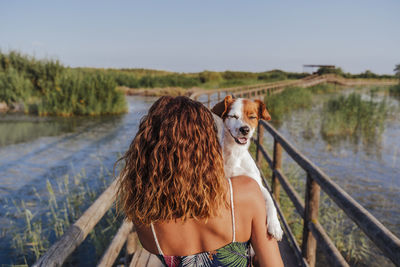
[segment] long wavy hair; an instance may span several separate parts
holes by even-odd
[[[142,118],[138,131],[125,155],[120,160],[125,160],[125,165],[120,174],[120,180],[118,188],[119,203],[127,218],[139,224],[148,225],[152,222],[180,219],[184,221],[189,218],[206,219],[218,215],[221,207],[228,205],[226,199],[227,188],[224,174],[222,154],[213,118],[211,112],[203,105],[186,97],[171,97],[165,96],[157,100],[151,107],[147,115]]]

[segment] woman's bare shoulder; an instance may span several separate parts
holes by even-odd
[[[246,201],[254,202],[263,201],[261,190],[258,184],[253,178],[243,175],[239,176],[233,177],[231,179],[233,188],[234,190],[235,198],[240,201]]]

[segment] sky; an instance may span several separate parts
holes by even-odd
[[[184,72],[239,70],[244,71],[265,71],[273,69],[301,72],[304,64],[335,64],[347,72],[358,73],[368,70],[381,74],[392,74],[396,64],[400,64],[400,1],[396,0],[315,1],[311,0],[295,1],[248,1],[203,0],[123,1],[119,0],[109,1],[66,1],[54,0],[48,1],[0,0],[0,48],[2,52],[15,50],[40,58],[59,59],[64,65],[76,67],[123,68],[145,68]]]

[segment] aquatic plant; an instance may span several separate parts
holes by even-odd
[[[384,122],[389,109],[385,100],[378,102],[373,100],[373,95],[371,95],[369,100],[362,99],[361,94],[353,93],[347,96],[340,96],[337,98],[329,100],[325,103],[324,103],[322,116],[321,133],[323,138],[328,141],[334,141],[340,138],[355,138],[355,140],[364,139],[366,143],[375,138],[383,131]]]
[[[297,109],[303,108],[310,107],[312,103],[312,95],[310,90],[305,88],[297,87],[289,87],[278,93],[274,94],[265,97],[265,102],[268,109],[271,115],[272,121],[273,124],[278,125],[282,120],[284,115],[289,113]]]
[[[103,167],[99,174],[97,185],[89,184],[88,178],[84,170],[72,177],[66,175],[61,179],[56,179],[56,183],[46,181],[47,194],[37,194],[36,189],[33,189],[36,197],[34,206],[44,208],[44,212],[34,212],[27,206],[23,200],[19,201],[12,200],[17,211],[17,213],[12,215],[23,220],[22,228],[20,223],[11,228],[12,236],[12,246],[14,249],[14,264],[28,264],[30,265],[46,252],[49,247],[63,235],[70,225],[76,221],[90,204],[96,199],[98,195],[108,187],[109,180],[105,178]],[[94,265],[101,256],[123,219],[117,215],[115,209],[110,209],[84,242],[69,258],[65,266],[74,265],[74,261],[81,260],[82,255],[90,256],[84,261],[88,261],[90,265]],[[95,249],[97,255],[93,255],[93,248]],[[110,172],[105,175],[111,177]]]
[[[400,84],[398,85],[396,85],[389,87],[389,93],[394,96],[398,96],[396,97],[400,96]]]

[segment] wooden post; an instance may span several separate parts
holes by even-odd
[[[314,267],[316,259],[316,249],[317,243],[315,238],[311,232],[309,228],[309,222],[317,222],[318,218],[318,214],[320,194],[320,187],[315,180],[312,179],[308,172],[307,177],[305,200],[305,204],[304,221],[303,232],[302,253],[308,262],[310,267]]]
[[[272,191],[275,197],[276,202],[279,204],[280,184],[274,172],[274,170],[279,169],[281,169],[282,161],[282,147],[280,143],[278,142],[276,138],[274,138],[274,143],[273,160],[272,187]]]
[[[119,229],[117,233],[114,237],[112,241],[106,251],[103,255],[99,263],[98,263],[97,267],[110,267],[114,265],[114,263],[122,248],[130,231],[132,230],[133,224],[131,221],[124,221],[122,225]]]
[[[257,141],[259,145],[262,146],[263,142],[264,131],[264,127],[259,123],[258,125],[257,132]],[[259,168],[261,168],[262,155],[261,150],[259,147],[259,146],[257,146],[256,151],[256,162]]]
[[[220,92],[219,90],[217,94],[218,100],[219,102],[220,100]]]
[[[138,243],[138,239],[136,231],[131,231],[133,232],[130,232],[127,238],[126,245],[125,264],[127,266],[128,266],[132,259],[132,255],[134,254],[137,249]]]
[[[210,108],[211,104],[210,98],[210,94],[207,94],[208,98],[208,108]]]

